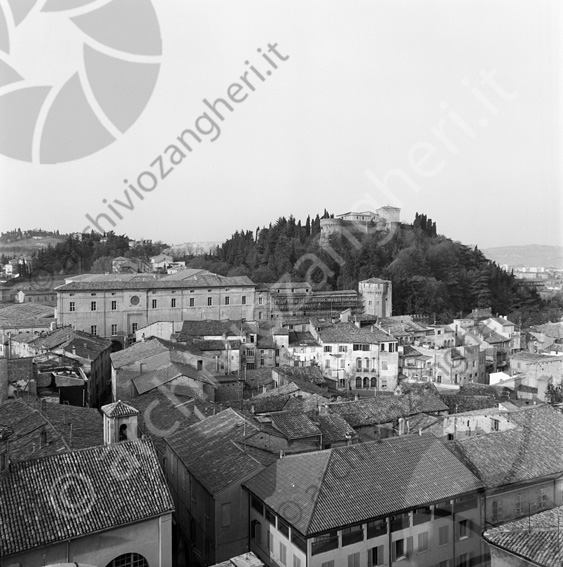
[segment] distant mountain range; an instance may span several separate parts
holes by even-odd
[[[559,268],[563,267],[563,246],[529,245],[523,246],[509,246],[489,248],[482,250],[483,254],[489,259],[500,265],[506,264],[512,267],[555,267]]]

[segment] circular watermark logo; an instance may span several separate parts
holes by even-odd
[[[58,478],[51,488],[50,497],[53,506],[58,514],[68,519],[75,519],[83,516],[89,513],[94,504],[96,496],[93,486],[89,478],[82,474],[78,473],[68,473]]]
[[[45,164],[68,162],[89,156],[111,144],[134,124],[145,108],[153,92],[159,72],[162,43],[158,20],[151,0],[38,0],[22,2],[13,1],[0,4],[0,121],[4,127],[0,142],[0,154],[22,161]]]

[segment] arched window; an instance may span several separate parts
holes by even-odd
[[[126,441],[128,437],[127,436],[127,426],[126,424],[122,424],[119,429],[119,441]]]
[[[142,555],[135,553],[128,553],[119,556],[108,563],[107,567],[149,567],[147,560]]]
[[[364,361],[364,368],[365,370],[369,370],[369,358],[365,358]]]
[[[356,358],[356,369],[360,371],[361,371],[362,365],[362,361],[360,357]]]
[[[377,379],[374,377],[372,377],[371,380],[371,388],[377,388]]]
[[[356,377],[355,382],[356,389],[361,389],[362,387],[362,378],[360,377]]]
[[[363,387],[364,389],[368,389],[369,387],[369,377],[364,377],[363,382]]]

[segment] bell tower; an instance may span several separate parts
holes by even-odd
[[[107,445],[124,441],[137,439],[138,436],[137,427],[138,410],[120,401],[118,401],[101,407],[103,415],[104,433],[104,443]]]

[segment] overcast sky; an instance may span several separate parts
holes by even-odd
[[[171,243],[226,240],[236,229],[254,230],[285,214],[304,220],[308,214],[372,209],[388,204],[401,207],[401,219],[410,223],[418,211],[436,220],[438,232],[465,243],[485,247],[530,244],[562,244],[561,50],[559,0],[153,0],[162,38],[160,69],[154,91],[139,119],[112,144],[85,158],[56,164],[28,163],[0,155],[2,195],[0,230],[37,227],[78,232],[91,225],[87,214],[106,230]],[[82,36],[69,32],[58,12],[33,14],[15,30],[10,55],[5,57],[31,85],[58,84],[82,64]],[[196,131],[198,122],[201,142],[188,135],[193,149],[170,171],[170,158],[180,161],[178,136],[187,128]],[[235,82],[233,112],[221,105],[222,122],[202,101],[228,97],[228,88]],[[157,183],[153,191],[140,191],[136,179],[147,170],[140,184]],[[206,119],[196,120],[206,111],[220,128],[220,135]],[[121,219],[107,207],[118,199],[132,210],[113,204]],[[124,195],[126,177],[138,190]],[[255,89],[251,89],[239,79],[244,73]],[[160,163],[167,167],[163,180]]]

